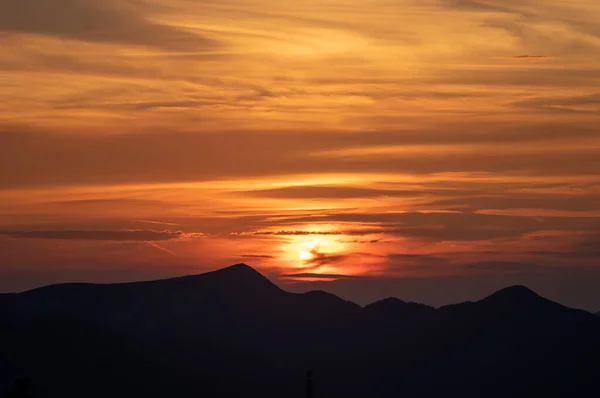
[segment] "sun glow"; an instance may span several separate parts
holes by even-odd
[[[307,242],[301,242],[299,250],[299,259],[304,260],[310,260],[314,258],[316,250],[318,250],[321,245],[323,245],[324,241],[320,239],[313,239]]]
[[[312,258],[313,256],[310,252],[306,251],[300,251],[299,258],[302,260],[307,260]]]

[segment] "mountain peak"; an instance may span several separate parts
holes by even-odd
[[[549,302],[549,301],[540,296],[532,290],[522,285],[515,285],[500,290],[480,301],[483,303],[493,303],[514,306],[530,305],[534,304],[536,305],[545,302]]]
[[[372,304],[381,303],[397,305],[408,304],[408,303],[398,298],[394,297],[387,297],[389,298],[385,298],[374,303]]]
[[[240,263],[233,265],[213,271],[208,274],[213,274],[235,276],[233,275],[243,278],[250,278],[255,277],[266,278],[259,272],[252,267],[244,263]]]
[[[540,297],[537,293],[525,286],[521,285],[514,285],[516,286],[511,286],[500,290],[488,297],[500,296],[501,297],[510,297],[520,299],[525,299],[538,298]]]
[[[213,281],[213,282],[230,286],[238,286],[243,287],[244,290],[251,289],[256,289],[260,288],[274,290],[281,290],[267,278],[259,272],[250,266],[244,263],[239,263],[234,265],[204,274]]]
[[[237,270],[245,272],[248,271],[252,271],[256,273],[259,273],[254,268],[247,264],[243,263],[238,263],[228,267],[222,268],[221,271],[229,270],[232,271],[237,271]]]
[[[366,313],[371,315],[389,317],[387,316],[401,317],[403,320],[407,317],[418,317],[427,315],[435,311],[435,309],[424,304],[406,302],[397,298],[390,297],[370,304],[363,308]]]
[[[409,304],[404,301],[394,297],[387,297],[389,298],[382,299],[369,304],[363,307],[366,309],[385,308],[394,308],[407,305],[407,304]]]

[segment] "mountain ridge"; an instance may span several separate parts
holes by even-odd
[[[435,308],[394,298],[384,299],[363,307],[326,292],[291,293],[284,291],[246,264],[239,264],[205,274],[143,282],[116,284],[63,284],[0,297],[0,391],[6,388],[11,380],[24,375],[32,377],[38,387],[35,396],[76,398],[84,391],[89,398],[142,396],[220,396],[302,397],[303,377],[309,368],[317,373],[319,395],[344,398],[362,397],[385,398],[401,395],[428,397],[445,396],[466,398],[516,396],[524,392],[557,398],[595,378],[595,364],[600,354],[600,317],[555,303],[522,286],[505,288],[478,301]]]
[[[291,294],[300,295],[326,295],[335,297],[339,300],[359,305],[351,301],[345,300],[334,294],[321,290],[314,290],[301,293],[293,293],[283,290],[254,268],[245,263],[240,263],[200,274],[195,274],[166,278],[129,282],[105,283],[61,283],[44,286],[16,293],[1,293],[0,298],[4,296],[19,296],[49,291],[50,290],[63,289],[117,287],[126,287],[155,285],[163,283],[193,282],[206,278],[225,278],[224,282],[231,283],[233,278],[244,278],[244,283],[250,278],[258,284]],[[436,309],[471,303],[475,303],[483,301],[506,300],[545,300],[562,306],[562,304],[546,299],[528,287],[521,285],[515,285],[500,289],[476,301],[443,305],[438,308],[424,304],[415,302],[408,302],[396,297],[387,297],[359,307],[366,308],[376,304],[389,303],[412,305],[418,305]]]

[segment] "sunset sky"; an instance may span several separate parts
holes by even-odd
[[[505,285],[522,284],[564,304],[599,311],[600,303],[600,107],[600,0],[577,0],[0,0],[0,292],[19,291],[57,282],[118,282],[194,274],[241,262],[249,263],[289,291],[323,289],[362,303],[389,296],[436,305],[477,298]]]

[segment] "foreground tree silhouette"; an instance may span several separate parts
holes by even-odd
[[[32,398],[33,396],[31,392],[31,384],[30,380],[26,378],[16,380],[14,387],[6,392],[5,398]]]

